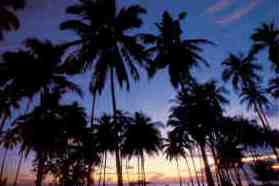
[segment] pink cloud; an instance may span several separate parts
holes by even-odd
[[[225,16],[221,18],[218,21],[217,19],[217,23],[221,24],[225,24],[230,23],[236,21],[240,19],[244,16],[246,15],[256,8],[263,0],[251,0],[251,2],[245,7],[239,9],[233,12],[227,16]]]
[[[208,7],[207,12],[208,13],[215,13],[223,10],[228,7],[232,4],[234,0],[220,0],[218,1],[214,4]]]

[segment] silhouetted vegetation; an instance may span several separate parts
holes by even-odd
[[[279,180],[277,167],[279,162],[278,148],[279,130],[273,129],[267,111],[273,100],[278,101],[279,95],[279,29],[274,23],[263,23],[251,35],[252,44],[248,53],[230,54],[221,62],[223,80],[209,80],[201,82],[192,71],[203,65],[210,68],[210,63],[203,55],[203,51],[215,44],[206,38],[185,38],[181,22],[188,17],[186,12],[179,13],[177,17],[173,17],[168,11],[164,11],[161,18],[157,18],[156,32],[143,33],[140,29],[143,23],[142,15],[147,13],[144,7],[137,5],[118,7],[116,0],[79,0],[74,4],[66,8],[66,13],[74,17],[60,24],[60,29],[73,31],[79,37],[69,38],[68,42],[60,43],[34,38],[24,38],[23,46],[19,49],[2,53],[0,67],[0,144],[3,151],[0,167],[0,186],[7,186],[7,178],[3,175],[6,170],[8,151],[13,149],[18,151],[19,159],[12,186],[18,186],[18,179],[22,163],[28,157],[32,157],[34,171],[36,175],[35,186],[42,186],[46,176],[53,176],[56,184],[60,186],[90,186],[95,184],[107,186],[108,156],[114,155],[118,186],[123,186],[124,162],[126,162],[127,183],[134,181],[139,185],[144,186],[149,182],[145,168],[147,156],[156,156],[163,154],[167,160],[176,162],[179,186],[185,183],[180,166],[185,164],[189,176],[187,185],[196,186],[204,186],[204,181],[209,186],[235,186],[255,185],[257,181],[264,185],[276,185],[275,181]],[[144,112],[122,111],[117,103],[118,91],[124,88],[129,92],[131,80],[138,81],[143,77],[152,78],[162,70],[167,70],[171,85],[176,93],[171,105],[166,123],[155,121]],[[3,0],[0,4],[0,40],[5,39],[3,33],[18,30],[20,23],[15,11],[25,8],[25,0]],[[245,105],[248,111],[252,110],[256,115],[256,119],[238,115],[228,115],[227,110],[231,109],[229,92],[235,93],[238,97],[240,104]],[[112,112],[100,114],[96,101],[108,86],[111,96]],[[83,92],[90,92],[92,96],[92,109],[89,114],[77,98],[83,96]],[[89,72],[91,78],[88,90],[76,83],[72,77],[77,75],[81,76]],[[137,162],[137,180],[129,180],[129,161],[134,158]],[[257,60],[258,54],[265,52],[270,65]],[[77,101],[64,100],[66,94],[73,94]],[[262,75],[264,66],[271,66],[269,75]],[[202,161],[202,167],[198,167],[197,157]],[[232,88],[226,90],[225,85]]]

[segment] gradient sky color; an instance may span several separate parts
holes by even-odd
[[[159,21],[162,11],[169,10],[173,15],[177,15],[180,11],[186,11],[188,16],[183,25],[185,38],[206,38],[216,43],[217,46],[205,47],[204,56],[210,64],[211,68],[203,68],[196,71],[195,76],[201,81],[212,79],[221,80],[221,63],[230,52],[247,52],[251,43],[249,36],[258,25],[264,22],[275,20],[279,23],[279,0],[122,0],[119,4],[126,5],[135,3],[140,3],[146,8],[148,12],[144,17],[144,25],[141,32],[155,32],[156,30],[154,23]],[[21,29],[16,32],[7,34],[6,40],[0,43],[0,52],[18,48],[23,40],[29,37],[37,37],[43,39],[48,39],[55,42],[59,42],[70,41],[76,37],[72,32],[59,31],[59,24],[70,16],[65,14],[65,7],[74,3],[77,0],[27,0],[27,6],[25,10],[19,13],[22,22]],[[167,119],[170,100],[175,96],[175,92],[171,86],[166,72],[163,72],[152,80],[148,80],[144,74],[142,74],[142,80],[132,85],[129,93],[123,91],[117,90],[117,104],[119,108],[129,112],[140,111],[145,112],[155,120],[165,122]],[[154,180],[172,180],[177,174],[174,166],[161,157],[159,158],[150,158],[147,162],[147,171]],[[97,103],[97,113],[111,112],[111,100],[109,91],[104,91],[103,95],[98,98]],[[239,105],[237,96],[232,91],[229,97],[232,105],[227,110],[227,114],[240,114],[247,115],[245,107]],[[31,178],[30,174],[31,160],[28,160],[25,164],[21,176],[21,180],[28,182]],[[73,77],[81,86],[87,89],[90,78],[89,74],[81,76]],[[269,113],[272,118],[274,127],[279,127],[275,124],[278,120],[278,103],[275,103]],[[91,102],[91,95],[86,91],[84,97],[80,100],[89,112]],[[17,157],[16,152],[10,152],[9,161],[9,166],[11,170],[15,168]],[[75,95],[67,95],[64,101],[70,101],[78,99]],[[259,62],[268,63],[264,55],[259,56]],[[264,71],[265,75],[270,72],[269,66]],[[109,165],[114,168],[113,162]],[[253,118],[253,113],[248,115]],[[226,86],[229,90],[231,86]],[[8,173],[13,176],[12,172]]]

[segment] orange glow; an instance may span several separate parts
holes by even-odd
[[[277,170],[279,170],[279,163],[277,163],[273,165],[272,168],[272,169]]]

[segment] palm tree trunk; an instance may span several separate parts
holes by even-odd
[[[193,155],[193,153],[190,149],[189,153],[190,151],[190,155],[192,163],[195,173],[196,181],[198,185],[199,186],[201,186],[200,179],[198,175],[198,172],[195,162]]]
[[[1,165],[0,176],[0,181],[4,180],[3,179],[3,176],[4,172],[5,164],[8,152],[8,148],[6,148],[4,152],[4,154]]]
[[[92,173],[93,169],[92,170],[93,164],[93,162],[91,161],[88,166],[87,179],[87,186],[91,186],[93,184],[94,186],[94,179],[92,175],[91,177]]]
[[[142,175],[143,186],[147,185],[146,184],[145,168],[145,162],[144,158],[144,154],[142,151],[141,156],[141,161]]]
[[[241,175],[238,167],[236,166],[234,166],[234,171],[237,179],[238,185],[239,186],[243,186],[241,179]]]
[[[218,186],[222,185],[221,184],[221,176],[219,170],[218,172],[219,168],[218,161],[216,151],[215,153],[214,144],[212,141],[210,147],[212,153],[215,166],[215,170],[216,174],[214,175],[216,175],[215,179],[216,177],[216,182]]]
[[[123,186],[123,182],[122,171],[121,163],[120,152],[118,138],[119,136],[117,132],[116,150],[115,148],[116,163],[117,175],[117,180],[118,186]],[[116,111],[117,113],[116,102],[115,92],[114,83],[114,76],[113,69],[111,69],[111,75],[110,73],[111,82],[111,86],[112,102],[113,112],[114,122],[116,119]]]
[[[193,186],[195,186],[192,176],[192,172],[188,162],[187,157],[185,157],[186,167],[187,165],[188,172],[190,176],[190,181],[192,185]]]
[[[17,183],[19,175],[21,168],[22,162],[24,157],[24,153],[21,153],[19,161],[17,167],[15,178],[13,185],[13,186],[17,186]]]
[[[208,186],[215,186],[212,174],[210,168],[207,157],[205,150],[205,146],[204,145],[200,145],[201,152],[203,161],[205,166],[206,179],[207,179]]]
[[[93,93],[92,97],[92,101],[91,116],[91,128],[95,127],[94,126],[95,116],[95,111],[96,97],[96,93]]]
[[[182,179],[179,166],[178,159],[179,158],[175,158],[177,170],[179,181],[179,185],[182,186],[183,184],[182,183]]]
[[[129,169],[129,161],[127,157],[126,164],[126,168],[127,180],[127,184],[128,186],[130,182]]]
[[[103,158],[100,163],[100,165],[101,165],[99,169],[100,169],[99,173],[98,182],[98,186],[102,185],[101,184],[102,174],[102,167],[103,163],[104,159],[103,161],[104,158]]]
[[[106,184],[106,170],[107,156],[107,152],[105,152],[104,157],[104,165],[103,170],[104,168],[103,173],[103,186],[107,185]]]
[[[138,174],[137,172],[138,176],[138,181],[137,181],[139,186],[140,184],[141,186],[141,179],[140,166],[140,158],[139,154],[137,158],[137,162]]]
[[[4,128],[6,120],[7,120],[8,116],[7,114],[4,114],[0,125],[0,134],[1,134]]]
[[[39,152],[38,155],[38,164],[37,171],[36,182],[36,186],[42,186],[43,177],[44,173],[44,169],[45,159],[46,161],[45,155],[42,154],[44,153]]]

